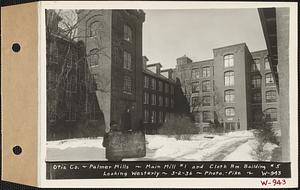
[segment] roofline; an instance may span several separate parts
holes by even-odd
[[[259,50],[251,52],[249,53],[253,54],[251,53],[256,53],[265,51],[269,52],[268,51],[267,49],[262,49],[264,50]]]
[[[176,83],[176,81],[167,77],[166,77],[163,75],[155,73],[152,71],[146,68],[145,70],[144,68],[142,72],[146,74],[150,75],[154,77],[159,78],[163,80],[166,80],[171,82]]]
[[[221,47],[215,48],[212,49],[215,50],[216,50],[230,47],[243,45],[247,46],[245,42],[237,44],[235,44]]]
[[[212,61],[213,63],[214,59],[208,59],[206,60],[196,61],[189,64],[197,63],[208,62]]]
[[[163,66],[159,63],[151,63],[153,64],[148,64],[145,66],[149,67],[159,65],[162,67]]]

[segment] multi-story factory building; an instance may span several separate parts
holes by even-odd
[[[142,53],[142,27],[145,17],[143,10],[80,10],[75,12],[77,23],[73,26],[74,30],[63,29],[59,27],[59,22],[63,19],[53,10],[47,10],[46,14],[47,22],[47,117],[49,133],[48,134],[49,139],[53,139],[103,135],[105,129],[108,130],[112,124],[118,131],[126,128],[134,130],[142,128],[141,123],[143,118],[142,111],[143,82]]]
[[[202,124],[199,126],[207,126],[206,123],[220,123],[225,131],[242,130],[246,130],[252,128],[256,128],[261,125],[264,116],[267,122],[272,122],[276,127],[277,117],[277,89],[270,70],[268,59],[268,54],[266,50],[254,52],[251,53],[245,43],[239,44],[213,49],[214,58],[209,60],[194,62],[186,56],[181,57],[177,59],[177,65],[174,71],[174,78],[179,78],[181,82],[183,91],[190,104],[190,111],[194,114],[196,122]]]
[[[144,87],[143,96],[143,115],[144,113],[143,121],[143,125],[146,133],[151,134],[157,133],[159,128],[170,118],[170,114],[175,113],[189,113],[189,107],[182,93],[181,88],[179,83],[172,79],[173,70],[169,69],[161,70],[162,66],[161,63],[147,64],[148,59],[144,55],[143,70],[144,81],[143,89]]]

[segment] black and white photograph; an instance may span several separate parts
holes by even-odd
[[[46,142],[46,163],[71,162],[80,162],[91,163],[101,161],[109,163],[150,163],[154,161],[213,162],[290,162],[290,116],[289,79],[290,7],[255,7],[257,8],[177,9],[45,9],[46,37],[46,105],[47,109]],[[52,164],[51,169],[47,168],[48,179],[54,179],[55,175],[50,173],[56,169]]]

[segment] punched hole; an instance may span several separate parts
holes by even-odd
[[[21,47],[18,43],[14,43],[12,46],[12,50],[15,52],[19,52],[21,48]]]
[[[22,152],[22,148],[19,146],[14,146],[13,149],[13,153],[16,155],[20,155]]]

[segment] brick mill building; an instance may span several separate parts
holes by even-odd
[[[176,68],[173,76],[179,78],[182,84],[182,88],[186,96],[190,103],[190,111],[194,114],[196,122],[199,123],[202,130],[209,130],[207,123],[221,123],[225,131],[244,130],[260,127],[262,120],[262,116],[265,115],[267,121],[273,124],[274,127],[277,127],[277,116],[278,108],[277,99],[278,93],[274,79],[270,69],[267,49],[255,52],[250,52],[246,43],[239,44],[213,49],[214,58],[207,60],[194,62],[186,56],[178,58]]]
[[[162,70],[162,65],[159,63],[147,64],[148,58],[144,56],[143,69],[143,74],[144,78],[143,80],[144,84],[143,86],[144,90],[143,95],[143,113],[144,115],[143,120],[143,124],[146,134],[153,134],[157,133],[159,128],[163,127],[163,123],[170,118],[170,114],[179,113],[189,113],[189,106],[181,90],[180,83],[172,78],[173,70],[171,69],[166,69]]]
[[[278,52],[274,50],[274,34],[270,34],[266,28],[272,28],[276,18],[274,12],[263,9],[260,13],[263,27],[267,42],[268,50],[250,52],[245,43],[237,44],[213,49],[213,59],[194,62],[186,56],[178,58],[175,69],[161,69],[162,65],[158,63],[147,64],[148,59],[142,56],[142,28],[145,17],[143,10],[81,10],[76,12],[78,18],[77,39],[72,39],[61,32],[58,23],[61,19],[54,11],[48,10],[47,17],[47,106],[48,139],[55,139],[103,135],[105,129],[108,129],[113,121],[115,129],[122,129],[124,125],[122,118],[125,112],[129,110],[131,127],[134,130],[142,130],[154,135],[172,113],[184,113],[191,112],[195,117],[195,122],[202,126],[202,131],[209,130],[209,123],[220,122],[225,131],[244,130],[260,127],[263,117],[275,127],[279,127],[278,120],[282,129],[286,129],[289,123],[285,116],[288,109],[288,99],[284,93],[288,87],[288,77],[283,73],[288,68],[284,63],[288,62],[284,45]],[[286,37],[279,28],[278,41],[283,41]],[[286,24],[280,16],[277,26]],[[286,131],[282,130],[283,136],[288,136]],[[277,13],[285,14],[284,10]],[[284,54],[279,58],[279,53]]]
[[[175,100],[182,100],[179,84],[172,80],[170,70],[161,70],[156,65],[144,65],[142,54],[142,26],[146,16],[142,10],[80,10],[76,11],[77,18],[76,33],[73,38],[60,28],[58,24],[61,19],[54,10],[47,10],[47,109],[48,139],[57,139],[96,136],[103,135],[105,130],[109,130],[112,123],[112,130],[121,130],[125,128],[124,115],[130,116],[129,125],[132,130],[143,130],[149,133],[156,133],[158,129],[166,119],[171,112],[180,112],[181,108],[189,110],[180,103],[175,106]],[[159,69],[153,72],[151,68]],[[165,77],[166,72],[170,77]]]

